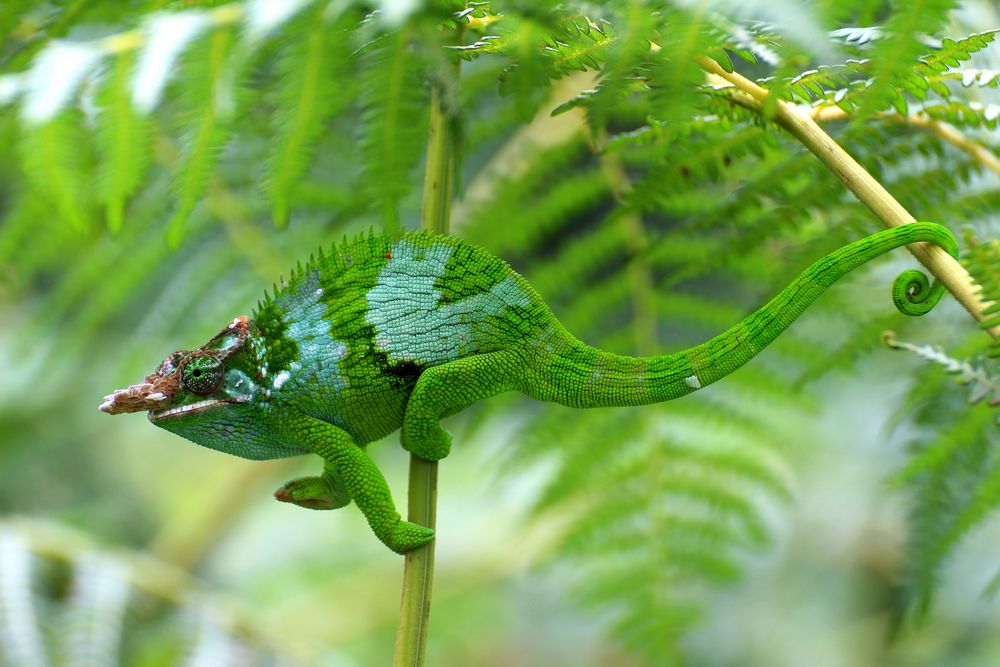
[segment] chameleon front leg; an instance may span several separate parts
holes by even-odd
[[[285,484],[273,494],[277,500],[294,504],[310,509],[319,510],[339,509],[350,503],[351,497],[343,478],[336,466],[329,461],[325,461],[324,470],[321,476],[315,477],[305,477],[292,480]]]
[[[375,535],[393,551],[402,553],[423,545],[433,539],[435,533],[432,529],[402,520],[395,508],[390,491],[384,477],[365,450],[358,446],[348,433],[327,422],[304,415],[299,414],[290,419],[289,426],[293,436],[305,448],[321,456],[329,466],[334,466],[341,476],[348,492],[364,515]]]
[[[449,454],[452,436],[439,425],[440,419],[457,413],[480,400],[514,389],[524,362],[514,351],[499,351],[467,357],[428,368],[420,374],[405,409],[400,442],[404,449],[421,458],[432,461],[440,460]]]

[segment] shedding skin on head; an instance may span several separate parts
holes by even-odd
[[[236,318],[224,329],[198,350],[177,352],[164,360],[156,371],[148,376],[141,382],[123,389],[119,389],[106,396],[98,409],[105,413],[114,414],[149,411],[151,419],[162,418],[195,411],[208,409],[215,406],[220,401],[206,401],[181,408],[166,409],[177,394],[180,387],[181,375],[185,365],[194,357],[206,355],[212,355],[222,361],[245,343],[249,335],[250,326],[248,317],[243,315]],[[212,346],[221,338],[226,336],[234,336],[238,341],[224,351],[211,350]]]

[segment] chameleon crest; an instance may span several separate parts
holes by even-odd
[[[431,529],[401,520],[384,478],[365,450],[365,445],[401,428],[402,447],[420,457],[435,461],[448,455],[451,438],[438,422],[478,401],[513,389],[542,400],[583,408],[644,405],[678,398],[726,377],[766,347],[826,289],[846,273],[889,250],[914,242],[932,242],[957,255],[955,239],[945,228],[933,223],[914,223],[884,231],[843,247],[812,265],[768,303],[720,335],[684,351],[650,357],[628,357],[599,350],[577,340],[559,322],[531,286],[500,259],[469,243],[427,232],[410,232],[395,240],[377,234],[347,242],[299,269],[284,287],[262,301],[251,317],[239,316],[199,349],[175,351],[141,382],[107,396],[99,409],[111,414],[146,411],[150,422],[203,446],[253,460],[316,453],[325,461],[322,475],[289,481],[274,494],[279,500],[314,509],[334,509],[355,501],[378,538],[398,553],[413,549],[434,538]],[[902,312],[916,316],[931,310],[944,291],[917,271],[907,271],[893,284],[893,302]]]

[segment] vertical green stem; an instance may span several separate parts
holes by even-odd
[[[428,136],[428,146],[422,205],[422,227],[441,233],[449,233],[455,153],[454,124],[449,116],[449,106],[445,101],[445,95],[450,93],[453,99],[457,88],[459,67],[457,61],[451,73],[454,81],[435,85],[432,91]],[[394,662],[394,667],[421,667],[424,663],[428,633],[433,573],[435,540],[407,553],[405,557],[400,617],[397,633]],[[409,473],[408,504],[408,521],[435,528],[436,508],[438,464],[411,455]],[[461,26],[455,37],[461,38]]]

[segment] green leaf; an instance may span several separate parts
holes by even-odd
[[[108,227],[112,234],[116,234],[122,228],[126,202],[139,186],[145,176],[151,155],[151,126],[149,121],[138,114],[132,104],[130,84],[134,69],[134,54],[124,53],[116,57],[97,97],[99,108],[96,136],[96,144],[101,160],[98,166],[97,181],[100,200],[104,208]]]
[[[185,133],[187,137],[180,158],[174,168],[175,209],[167,228],[168,243],[176,248],[183,238],[185,222],[204,192],[212,175],[223,145],[229,136],[228,117],[224,116],[220,107],[225,95],[232,95],[235,91],[225,88],[223,75],[234,40],[233,28],[224,27],[213,30],[208,36],[205,50],[196,49],[191,52],[183,80],[186,108]]]
[[[85,183],[88,177],[88,145],[78,111],[70,109],[62,112],[49,121],[23,128],[21,148],[26,174],[37,193],[45,193],[52,198],[61,219],[79,233],[90,227],[92,218]]]
[[[324,123],[349,101],[355,86],[347,65],[349,61],[343,32],[344,22],[331,20],[327,2],[320,2],[293,22],[292,30],[303,33],[302,39],[284,41],[278,56],[279,75],[278,109],[275,115],[275,129],[268,169],[268,179],[274,224],[280,228],[288,224],[292,194],[300,179],[309,166],[316,149],[316,141],[324,131]]]
[[[405,28],[383,36],[363,52],[363,67],[361,81],[361,102],[362,106],[360,146],[364,180],[362,187],[371,196],[371,205],[379,213],[385,230],[396,230],[400,221],[399,207],[403,199],[414,187],[412,174],[421,156],[426,135],[426,116],[428,105],[428,87],[419,57],[414,51],[411,29]]]

